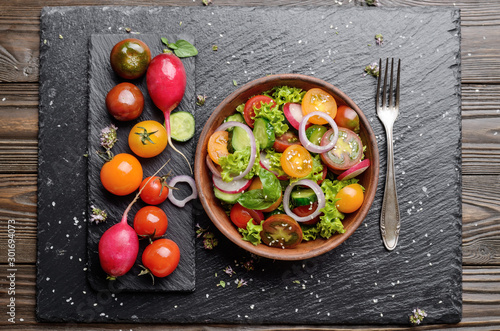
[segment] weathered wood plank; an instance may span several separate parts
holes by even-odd
[[[500,268],[490,268],[480,269],[466,266],[463,271],[463,321],[453,327],[460,328],[474,328],[479,330],[500,324]],[[34,265],[17,265],[15,286],[16,318],[16,325],[9,324],[6,318],[0,320],[0,328],[7,326],[13,330],[63,330],[70,329],[85,330],[89,329],[89,324],[35,324],[35,293],[36,271]],[[149,325],[133,325],[133,330],[231,330],[236,326],[226,325],[193,326],[177,325]],[[9,299],[8,290],[10,286],[6,265],[0,265],[0,306],[5,307]],[[339,326],[323,326],[318,329],[331,331],[340,330],[354,330],[364,328],[372,330],[410,330],[405,326],[395,327]],[[245,330],[305,330],[306,328],[299,326],[294,327],[286,326],[246,326],[241,328]],[[132,325],[122,324],[91,324],[92,330],[130,329]],[[449,325],[433,325],[418,328],[422,330],[431,330],[449,328]]]

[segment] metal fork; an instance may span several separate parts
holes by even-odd
[[[391,60],[391,69],[389,89],[387,91],[387,79],[389,63],[389,58],[386,61],[383,86],[381,90],[382,59],[379,60],[379,74],[378,78],[376,106],[378,116],[385,128],[387,141],[387,165],[386,180],[380,222],[380,229],[384,244],[387,250],[393,250],[397,245],[400,229],[400,215],[397,194],[394,166],[393,131],[393,125],[399,113],[400,71],[401,59],[398,60],[397,77],[395,92],[395,101],[393,105],[393,81],[394,59]],[[386,102],[388,94],[388,103]],[[382,98],[382,104],[379,103]]]

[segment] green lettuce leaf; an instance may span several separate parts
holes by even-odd
[[[261,238],[260,233],[263,229],[262,225],[263,221],[258,225],[253,224],[253,219],[252,219],[248,221],[246,229],[240,228],[238,228],[238,231],[242,234],[242,238],[243,240],[251,242],[253,245],[257,245],[261,243]]]
[[[323,169],[324,167],[319,154],[312,156],[313,165],[313,169],[312,170],[307,176],[299,178],[292,178],[290,179],[290,183],[291,183],[304,179],[309,179],[315,182],[317,182],[321,180],[323,176]]]
[[[281,194],[281,186],[280,182],[275,175],[270,172],[266,170],[261,168],[259,172],[259,177],[262,183],[263,188],[261,189],[252,190],[245,192],[238,198],[238,202],[244,207],[250,209],[260,210],[265,209],[269,207],[278,200]]]
[[[250,159],[251,151],[250,147],[249,147],[242,150],[236,151],[233,153],[223,157],[219,158],[219,163],[222,169],[221,176],[224,181],[229,182],[233,180],[233,176],[237,176],[246,169]],[[257,143],[257,152],[256,159],[252,168],[249,173],[244,177],[247,179],[251,179],[261,168],[259,163],[260,157],[260,149]]]
[[[243,103],[236,107],[236,111],[242,114],[243,116],[245,104]]]
[[[267,158],[270,162],[270,170],[275,172],[279,175],[277,176],[280,177],[286,175],[286,174],[282,168],[281,163],[281,159],[282,153],[277,152],[272,149],[266,149],[266,156]]]
[[[299,88],[284,86],[276,87],[272,89],[272,90],[268,92],[271,97],[275,100],[278,105],[281,105],[289,102],[294,103],[301,103],[304,96],[306,92]]]
[[[267,103],[261,102],[261,106],[258,110],[255,106],[254,108],[255,114],[255,118],[260,117],[269,120],[275,131],[276,136],[283,135],[289,128],[285,121],[285,117],[283,112],[277,106],[271,107],[271,103]]]

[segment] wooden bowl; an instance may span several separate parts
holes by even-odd
[[[220,103],[208,120],[201,133],[196,151],[195,164],[195,178],[200,200],[206,212],[212,221],[221,232],[234,243],[248,251],[262,257],[279,260],[301,260],[311,258],[327,252],[341,244],[360,226],[367,214],[372,204],[376,191],[379,175],[379,156],[375,136],[366,117],[356,104],[345,94],[334,86],[318,78],[297,74],[281,74],[268,76],[249,82],[232,93]],[[317,87],[329,92],[336,100],[338,104],[346,104],[357,112],[359,116],[361,129],[360,134],[363,144],[367,146],[365,157],[370,159],[371,165],[362,175],[358,176],[360,183],[365,189],[365,198],[362,207],[354,213],[347,214],[343,222],[345,230],[345,234],[337,234],[327,239],[319,239],[302,243],[293,249],[281,249],[260,244],[256,246],[242,239],[241,235],[226,214],[219,201],[214,195],[211,173],[206,165],[207,145],[209,138],[226,117],[234,113],[237,106],[247,101],[250,97],[257,95],[274,87],[284,85],[308,90]]]

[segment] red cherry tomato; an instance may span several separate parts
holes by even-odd
[[[134,38],[128,38],[117,43],[113,48],[110,54],[110,59],[111,65],[116,74],[125,79],[135,79],[141,77],[146,71],[151,60],[151,53],[149,47],[141,40]]]
[[[337,208],[340,212],[347,213],[351,213],[359,209],[363,203],[364,197],[363,189],[361,185],[357,184],[352,184],[347,186],[343,188],[336,194],[335,199],[337,200],[335,203]]]
[[[135,215],[134,220],[134,229],[139,236],[147,236],[155,238],[158,238],[164,235],[167,229],[168,225],[168,221],[167,216],[163,210],[155,206],[145,206],[138,211]]]
[[[275,101],[270,97],[263,95],[258,95],[251,98],[245,103],[244,112],[244,118],[247,124],[252,128],[254,127],[254,121],[255,113],[254,108],[259,109],[260,109],[261,105],[261,101],[263,103],[271,103],[273,107],[276,105]]]
[[[313,204],[296,207],[291,211],[296,215],[300,217],[304,217],[309,215],[316,211],[318,205],[317,201],[312,203]],[[307,225],[312,225],[316,224],[319,220],[321,214],[311,220],[304,222],[300,223],[302,224]]]
[[[127,195],[135,191],[141,185],[143,174],[143,170],[141,164],[132,154],[122,153],[114,156],[112,160],[105,163],[101,169],[100,175],[100,179],[105,189],[116,195],[122,196]]]
[[[178,245],[173,241],[169,239],[159,239],[147,246],[142,255],[142,262],[144,267],[148,269],[151,274],[157,277],[165,277],[171,274],[177,267],[180,260],[180,251]]]
[[[301,243],[303,236],[302,230],[299,224],[291,217],[285,214],[275,214],[266,219],[262,225],[263,229],[261,232],[261,238],[264,244],[272,247],[285,248],[291,248],[295,247]]]
[[[169,192],[169,188],[167,184],[166,177],[161,177],[156,176],[152,177],[148,177],[143,180],[139,188],[142,189],[140,196],[142,200],[146,203],[150,205],[158,205],[166,200]]]
[[[344,171],[348,169],[359,162],[363,154],[363,146],[361,140],[357,134],[346,128],[339,127],[339,133],[337,142],[334,148],[328,152],[322,153],[321,156],[322,161],[334,172]],[[320,144],[323,146],[330,142],[330,137],[333,133],[333,129],[331,129],[325,133]]]
[[[346,105],[342,105],[337,108],[337,113],[334,120],[339,127],[344,127],[349,129],[357,133],[359,132],[360,128],[359,116],[356,111]]]
[[[144,97],[140,89],[133,84],[127,82],[123,82],[113,87],[107,94],[105,101],[108,112],[116,119],[122,121],[129,121],[137,118],[142,114],[144,106]]]
[[[260,224],[261,221],[264,220],[264,215],[262,211],[252,210],[246,208],[237,203],[231,208],[230,215],[230,219],[237,227],[245,229],[249,220],[252,219],[254,224]]]
[[[299,138],[296,134],[290,131],[286,131],[283,135],[276,137],[273,147],[277,152],[282,153],[290,146],[295,145],[301,145]]]

